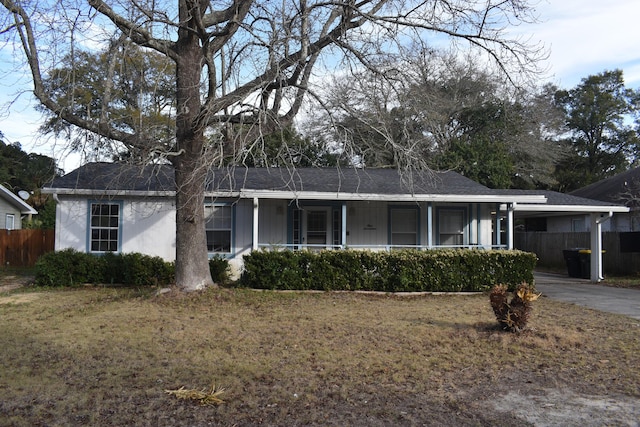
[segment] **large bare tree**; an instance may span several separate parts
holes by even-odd
[[[34,94],[41,104],[65,122],[88,132],[103,143],[112,142],[138,153],[159,154],[174,165],[176,186],[176,284],[184,290],[196,290],[212,284],[208,269],[203,216],[204,186],[207,170],[224,156],[223,150],[240,152],[274,129],[292,124],[315,77],[336,69],[375,68],[381,57],[388,57],[415,40],[455,40],[470,46],[505,70],[515,66],[519,72],[532,66],[539,51],[506,31],[512,24],[535,19],[527,0],[437,0],[419,1],[397,0],[177,0],[0,0],[6,11],[0,30],[6,41],[21,47],[32,74]],[[162,55],[175,63],[175,108],[164,113],[173,115],[175,122],[175,138],[159,142],[158,134],[110,120],[110,112],[118,102],[108,70],[99,99],[99,114],[78,113],[85,110],[57,102],[60,96],[45,83],[51,71],[59,67],[63,58],[74,58],[74,51],[98,49],[125,41]],[[75,102],[83,100],[64,97]]]

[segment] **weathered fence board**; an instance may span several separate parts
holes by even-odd
[[[54,250],[54,230],[27,229],[17,230],[3,230],[0,230],[0,265],[5,266],[9,266],[24,267],[33,266],[39,257],[43,254]]]
[[[538,266],[555,269],[564,269],[566,265],[563,256],[563,249],[584,248],[590,249],[590,232],[566,232],[562,233],[544,232],[515,232],[514,246],[518,249],[538,254]],[[603,248],[606,252],[603,256],[603,274],[627,275],[640,273],[640,253],[624,253],[620,251],[620,232],[603,232],[602,236]]]

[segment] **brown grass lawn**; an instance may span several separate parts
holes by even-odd
[[[151,291],[90,287],[64,290],[20,289],[0,294],[0,425],[25,426],[87,425],[96,426],[164,426],[337,425],[341,426],[436,425],[530,425],[522,411],[542,411],[546,406],[532,398],[553,392],[560,396],[575,395],[640,402],[640,321],[543,299],[536,300],[529,330],[517,335],[499,331],[486,295],[405,297],[341,293],[283,293],[222,289],[187,295],[173,293],[157,296]],[[205,389],[213,384],[225,388],[223,405],[205,406],[164,393],[178,388]],[[613,417],[607,422],[618,426],[625,419]],[[516,406],[504,407],[515,399]]]

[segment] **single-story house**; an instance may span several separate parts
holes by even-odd
[[[209,255],[226,257],[238,268],[244,255],[256,249],[348,249],[388,250],[394,248],[513,248],[514,212],[522,212],[526,209],[562,209],[548,204],[548,194],[532,192],[493,190],[453,172],[444,172],[404,175],[393,169],[321,168],[237,168],[211,169],[206,184],[204,209]],[[140,252],[170,260],[175,258],[175,186],[173,170],[168,164],[143,167],[108,163],[89,163],[54,181],[42,191],[53,195],[57,202],[55,250],[71,248],[92,253],[117,252]],[[628,210],[624,206],[596,203],[565,208],[591,213],[594,218]],[[504,238],[499,234],[504,220],[506,231]]]
[[[615,203],[624,205],[630,208],[630,212],[617,215],[603,227],[603,231],[634,232],[640,232],[640,167],[638,167],[602,180],[581,188],[570,193],[571,195],[609,203]],[[589,224],[582,219],[578,218],[571,218],[571,231],[589,231]],[[558,226],[567,227],[566,223]]]
[[[0,229],[12,230],[15,229],[21,229],[23,216],[30,216],[38,213],[36,210],[19,197],[2,185],[0,185]]]
[[[602,246],[605,251],[607,272],[619,274],[633,274],[638,271],[638,262],[640,255],[640,168],[635,168],[576,190],[568,194],[561,195],[563,206],[581,199],[584,205],[622,205],[628,208],[626,212],[619,212],[614,215],[606,217],[595,225],[591,217],[591,209],[587,207],[583,210],[562,208],[555,212],[547,210],[539,212],[527,212],[518,230],[524,233],[516,233],[516,248],[540,253],[544,247],[548,249],[546,253],[539,255],[541,264],[551,267],[558,264],[562,259],[562,249],[573,247],[595,247],[593,240],[595,235],[602,236],[604,242]],[[558,197],[559,193],[552,193],[548,198],[548,204],[553,204],[553,199]],[[599,226],[601,230],[595,230]]]

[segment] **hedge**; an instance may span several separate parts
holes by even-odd
[[[95,284],[121,284],[129,286],[164,286],[175,282],[175,272],[174,263],[167,262],[159,257],[154,257],[138,253],[107,253],[103,255],[95,255],[82,252],[72,249],[66,249],[58,252],[50,252],[40,257],[36,264],[36,272],[35,283],[39,286],[76,286],[88,283]],[[215,257],[209,260],[209,268],[214,283],[227,284],[229,276],[229,263],[225,258]]]
[[[535,254],[514,250],[463,250],[444,249],[425,251],[409,250],[378,252],[351,250],[312,252],[308,251],[256,251],[244,256],[244,270],[238,285],[257,289],[324,290],[357,290],[399,292],[429,291],[434,292],[461,292],[485,291],[497,284],[507,285],[511,290],[523,282],[533,284],[533,272],[537,259]]]
[[[149,256],[138,253],[115,254],[109,253],[99,256],[77,251],[73,249],[66,249],[61,251],[47,253],[40,257],[36,263],[35,284],[41,286],[76,286],[88,283],[97,284],[121,284],[135,286],[160,285],[166,285],[174,281],[174,267],[172,263],[165,262],[162,258]]]

